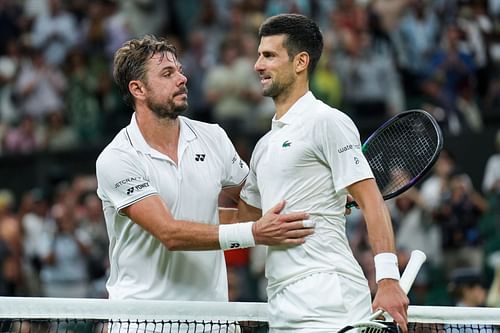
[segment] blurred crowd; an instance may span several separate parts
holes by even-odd
[[[189,97],[188,117],[218,123],[227,131],[243,158],[248,161],[254,142],[267,130],[274,111],[272,101],[261,96],[259,82],[253,70],[257,46],[257,29],[265,17],[284,12],[298,12],[314,18],[321,27],[325,40],[324,53],[311,80],[312,91],[322,100],[350,115],[364,134],[371,131],[383,120],[403,110],[417,108],[426,110],[435,116],[447,136],[481,132],[487,126],[500,126],[500,0],[95,0],[0,0],[0,156],[63,151],[85,146],[103,147],[130,119],[131,111],[122,101],[111,77],[113,52],[128,39],[146,34],[165,36],[175,44],[188,81]],[[485,295],[476,305],[500,306],[500,260],[497,252],[500,248],[500,130],[496,140],[497,152],[492,154],[486,166],[482,188],[474,188],[469,176],[449,150],[443,152],[431,175],[421,185],[390,201],[402,267],[413,249],[425,250],[429,258],[411,294],[413,304],[457,304],[457,281],[480,281]],[[33,188],[17,198],[10,189],[0,190],[0,295],[78,297],[106,297],[104,285],[108,265],[107,252],[108,241],[101,206],[96,194],[95,176],[90,173],[63,178],[51,188]],[[264,248],[226,252],[231,300],[265,300],[263,269]],[[348,217],[347,230],[353,249],[374,289],[372,261],[361,214],[356,210]]]

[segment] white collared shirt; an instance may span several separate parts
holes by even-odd
[[[200,300],[227,301],[227,281],[223,251],[170,251],[154,237],[121,213],[120,210],[150,195],[160,195],[175,218],[211,224],[218,224],[218,195],[223,187],[239,185],[244,181],[248,173],[248,166],[241,160],[227,135],[218,125],[199,122],[180,116],[180,132],[177,165],[167,156],[151,148],[144,139],[138,127],[134,113],[130,124],[119,132],[112,142],[105,148],[98,158],[96,165],[98,184],[97,192],[102,201],[110,243],[110,276],[107,282],[109,297],[115,299]]]
[[[248,204],[266,211],[282,199],[286,200],[285,212],[296,211],[306,211],[316,222],[315,234],[307,238],[303,245],[293,247],[277,246],[269,247],[266,263],[266,275],[269,279],[268,296],[270,297],[288,284],[314,272],[334,271],[364,282],[364,276],[359,265],[353,257],[345,232],[345,221],[346,187],[358,181],[374,177],[362,152],[358,130],[348,116],[316,99],[310,91],[295,103],[280,120],[272,119],[272,129],[256,144],[250,164],[250,173],[240,196]]]

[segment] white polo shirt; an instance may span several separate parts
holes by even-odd
[[[266,275],[269,281],[268,294],[270,298],[291,283],[316,272],[336,272],[357,281],[366,283],[362,270],[353,255],[346,236],[344,216],[347,192],[345,188],[358,181],[374,177],[362,152],[358,130],[348,116],[316,99],[310,91],[295,103],[281,119],[272,121],[272,128],[256,145],[250,163],[250,172],[240,196],[246,203],[266,211],[282,199],[286,200],[285,212],[296,211],[306,211],[316,223],[315,233],[307,238],[303,245],[293,247],[281,246],[269,246],[266,262]]]
[[[180,117],[180,134],[178,151],[179,161],[178,166],[167,156],[151,148],[144,139],[138,127],[134,113],[130,124],[120,132],[98,157],[96,167],[98,186],[97,192],[102,201],[110,243],[110,275],[106,285],[111,299],[192,300],[228,301],[226,268],[223,251],[169,251],[163,244],[137,224],[118,211],[151,195],[160,195],[176,218],[218,225],[218,195],[223,187],[239,185],[244,181],[248,173],[248,166],[240,158],[225,132],[217,124],[209,124]]]

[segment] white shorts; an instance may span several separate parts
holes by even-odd
[[[369,288],[367,283],[360,283],[349,279],[344,276],[331,272],[324,273],[316,273],[292,283],[269,299],[269,318],[270,332],[274,333],[333,332],[351,323],[360,321],[368,318],[371,312],[371,297]]]

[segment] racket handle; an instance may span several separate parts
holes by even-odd
[[[399,283],[403,291],[407,294],[411,288],[412,285],[422,265],[426,261],[426,257],[425,253],[419,250],[412,251],[407,265],[400,279]],[[384,313],[385,310],[379,309],[370,316],[370,320],[373,320],[380,316]]]

